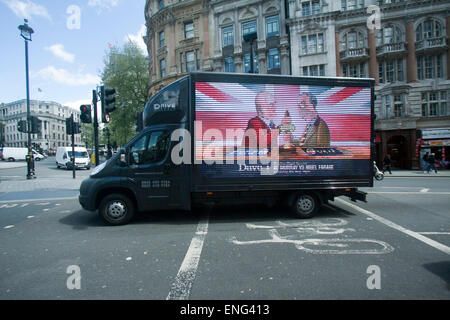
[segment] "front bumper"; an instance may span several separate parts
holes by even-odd
[[[96,182],[93,178],[88,178],[84,180],[83,181],[80,187],[80,193],[78,199],[80,204],[83,208],[84,209],[88,211],[93,211],[97,210],[95,202],[96,195],[95,188]]]

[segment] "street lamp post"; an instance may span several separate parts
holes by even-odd
[[[21,33],[22,38],[25,40],[25,54],[26,76],[26,84],[27,106],[27,127],[28,143],[27,141],[28,146],[27,167],[27,179],[35,178],[34,170],[33,165],[33,158],[31,140],[31,116],[30,107],[29,84],[29,80],[28,57],[28,41],[31,41],[31,36],[34,32],[32,28],[27,25],[28,20],[24,18],[24,24],[18,27]]]

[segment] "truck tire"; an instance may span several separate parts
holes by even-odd
[[[7,161],[11,162],[15,162],[15,158],[11,157],[7,159],[9,160]]]
[[[318,198],[314,194],[308,193],[300,193],[295,196],[291,207],[293,212],[298,218],[303,219],[307,219],[313,217],[318,211],[320,207],[320,202]]]
[[[102,218],[107,222],[112,225],[122,225],[126,224],[133,218],[135,211],[135,207],[133,202],[127,196],[120,194],[110,194],[103,198],[99,207],[99,213]]]

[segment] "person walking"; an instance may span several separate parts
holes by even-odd
[[[423,173],[425,173],[425,171],[429,172],[429,164],[428,162],[429,152],[426,152],[424,156],[422,157],[423,163]]]
[[[428,158],[428,166],[427,173],[429,173],[431,169],[433,169],[437,175],[437,172],[438,174],[437,169],[435,163],[435,155],[436,154],[432,153],[431,154]]]
[[[383,169],[382,171],[384,175],[385,171],[388,171],[392,176],[391,167],[391,161],[389,153],[388,155],[387,153],[383,161]]]

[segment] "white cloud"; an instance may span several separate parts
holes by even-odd
[[[47,10],[44,6],[36,4],[29,0],[25,1],[27,2],[16,0],[2,0],[2,2],[6,4],[14,13],[18,17],[22,19],[30,19],[31,21],[32,16],[38,16],[43,17],[51,21],[51,17]]]
[[[97,12],[98,14],[101,13],[102,9],[106,9],[110,10],[113,6],[114,7],[118,5],[118,0],[89,0],[88,5],[88,6],[97,8]]]
[[[36,73],[36,77],[37,76],[45,80],[67,85],[70,86],[74,86],[93,85],[97,84],[101,82],[101,80],[98,76],[90,74],[79,74],[81,73],[75,74],[70,72],[64,69],[58,69],[53,66],[49,66],[43,69],[42,69]]]
[[[146,34],[146,26],[144,25],[142,25],[138,32],[135,34],[128,34],[125,38],[124,40],[127,41],[131,41],[135,43],[143,52],[146,56],[147,54],[147,47],[143,39],[143,38]]]
[[[80,110],[80,106],[85,104],[90,105],[92,104],[92,100],[86,99],[81,99],[83,100],[72,101],[63,103],[64,106],[67,106],[71,108],[79,111]]]
[[[73,63],[75,58],[74,54],[72,54],[64,50],[64,46],[61,44],[56,44],[49,47],[44,48],[49,51],[54,55],[57,57],[62,59],[67,62]]]

